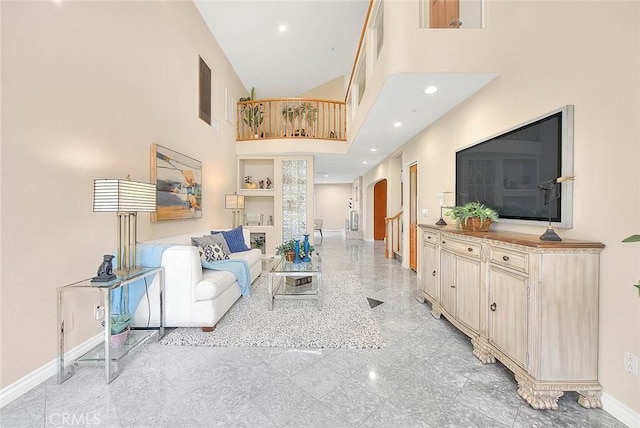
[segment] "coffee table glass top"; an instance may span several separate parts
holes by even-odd
[[[305,273],[320,272],[320,265],[312,261],[310,262],[303,262],[297,263],[286,261],[281,261],[272,268],[271,273],[275,274],[282,273],[290,274],[295,273]]]

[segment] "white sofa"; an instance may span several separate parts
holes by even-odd
[[[166,243],[177,244],[167,248],[162,255],[161,264],[164,268],[165,278],[164,306],[166,327],[201,327],[208,330],[213,327],[241,295],[241,290],[234,274],[229,272],[206,269],[202,268],[198,248],[191,245],[191,238],[209,235],[210,230],[202,232],[195,232],[149,241],[147,243]],[[159,278],[156,276],[149,286],[148,293],[150,305],[147,304],[147,298],[143,297],[134,315],[133,325],[138,327],[151,326],[159,326]],[[262,271],[261,251],[257,249],[229,254],[230,259],[244,259],[248,263],[252,284]],[[243,229],[245,243],[249,246],[249,231]],[[149,305],[152,313],[149,318]]]

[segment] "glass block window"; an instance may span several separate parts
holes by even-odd
[[[283,242],[293,239],[302,239],[304,234],[307,233],[307,220],[306,216],[307,208],[307,160],[282,160],[282,198],[283,204],[282,208],[283,220]]]

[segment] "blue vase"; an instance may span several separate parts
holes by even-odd
[[[310,246],[309,239],[309,235],[305,233],[303,245],[305,257],[301,260],[304,262],[309,262],[311,261],[309,251]]]
[[[294,248],[295,254],[294,263],[299,263],[301,262],[300,257],[300,240],[294,240],[295,242]]]

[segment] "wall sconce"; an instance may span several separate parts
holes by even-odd
[[[235,193],[233,194],[229,194],[225,195],[225,209],[233,210],[233,226],[235,229],[239,224],[238,219],[240,215],[240,211],[245,210],[245,197],[242,195],[238,195]]]
[[[155,184],[132,181],[128,179],[94,179],[93,212],[116,212],[118,221],[117,230],[117,243],[116,254],[117,268],[114,273],[124,275],[140,269],[136,266],[137,218],[137,212],[156,212],[156,203],[157,197]]]

